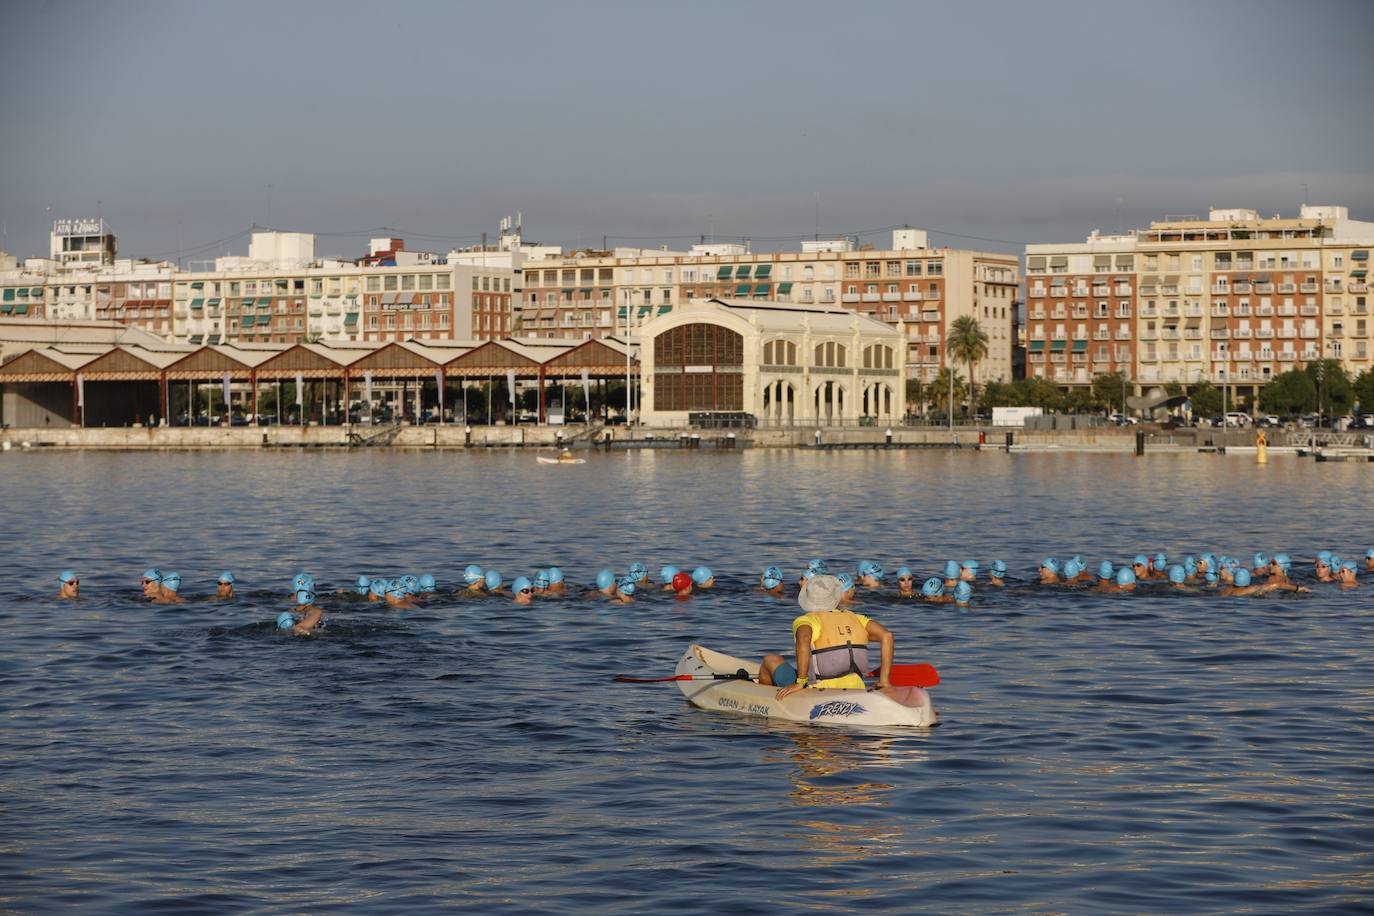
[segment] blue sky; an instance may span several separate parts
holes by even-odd
[[[0,35],[0,246],[22,257],[45,253],[50,218],[104,215],[128,256],[198,257],[244,251],[250,224],[317,232],[320,253],[358,255],[372,229],[395,227],[421,249],[473,242],[507,213],[523,210],[526,239],[574,247],[618,242],[682,247],[702,236],[752,239],[757,250],[792,246],[817,230],[829,237],[908,224],[931,229],[937,243],[1012,251],[1025,242],[1066,241],[1224,204],[1292,214],[1301,202],[1345,203],[1357,218],[1374,219],[1373,4],[1366,2],[1216,2],[693,3],[209,2],[50,0],[7,5]]]

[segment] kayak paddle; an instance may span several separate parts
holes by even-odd
[[[938,672],[932,665],[925,663],[893,664],[890,679],[893,687],[933,687],[940,683]],[[687,674],[655,678],[640,678],[627,675],[618,675],[613,678],[613,682],[632,683],[653,683],[704,680],[755,680],[743,668],[732,674],[691,675]],[[868,676],[877,677],[879,672],[876,668]]]

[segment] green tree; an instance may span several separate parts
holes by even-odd
[[[1099,408],[1099,402],[1093,395],[1090,389],[1079,386],[1075,386],[1063,395],[1063,406],[1067,412],[1076,413],[1087,413]]]
[[[908,413],[915,413],[921,410],[925,399],[925,387],[919,378],[908,378],[905,383],[905,394]]]
[[[1352,382],[1352,389],[1361,414],[1374,414],[1374,370],[1366,369]]]
[[[1294,369],[1277,375],[1260,391],[1260,408],[1268,413],[1283,414],[1296,414],[1309,412],[1315,409],[1317,398],[1316,384],[1306,371]]]
[[[1317,386],[1320,399],[1319,408],[1325,416],[1339,416],[1349,412],[1355,400],[1355,396],[1351,380],[1342,363],[1334,359],[1324,359],[1307,364],[1304,370]]]
[[[1223,399],[1221,390],[1207,381],[1203,381],[1195,386],[1190,394],[1193,415],[1199,417],[1213,417],[1222,414]]]
[[[999,382],[989,382],[984,387],[982,393],[982,404],[989,408],[1011,406],[1019,406],[1018,390],[1014,384]]]
[[[951,358],[964,363],[968,366],[970,383],[968,389],[970,413],[976,413],[976,364],[987,357],[989,339],[974,316],[961,316],[952,323],[946,345],[946,349]]]
[[[1092,394],[1098,408],[1125,412],[1124,400],[1131,390],[1131,385],[1124,372],[1119,371],[1113,373],[1099,374],[1095,376],[1092,382]]]
[[[1017,385],[1022,387],[1021,404],[1028,406],[1036,406],[1048,411],[1062,411],[1065,406],[1065,395],[1057,386],[1042,378],[1034,378],[1019,381]]]
[[[966,392],[964,381],[953,368],[948,368],[941,371],[933,381],[926,386],[926,391],[930,402],[938,412],[948,411],[950,399],[951,377],[953,388],[953,398],[955,402],[960,401]]]

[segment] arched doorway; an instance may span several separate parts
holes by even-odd
[[[722,326],[700,322],[673,327],[654,337],[654,411],[743,411],[743,336]]]
[[[795,421],[796,399],[796,389],[791,383],[779,380],[766,384],[763,394],[763,410],[765,419],[780,425],[790,425]]]
[[[846,392],[844,386],[835,381],[823,381],[816,386],[813,396],[815,416],[819,424],[834,424],[843,422],[845,417],[846,399]]]

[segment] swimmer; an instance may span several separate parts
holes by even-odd
[[[1222,588],[1218,594],[1229,597],[1234,596],[1249,596],[1259,594],[1262,586],[1252,584],[1252,577],[1249,570],[1240,567],[1233,575],[1233,583]]]
[[[1166,554],[1162,552],[1156,552],[1150,560],[1149,567],[1151,579],[1166,579],[1167,575],[1168,563]]]
[[[160,585],[162,574],[160,570],[156,568],[150,568],[143,573],[141,580],[142,593],[145,597],[157,599],[160,595]]]
[[[315,593],[310,589],[301,589],[296,592],[295,599],[298,605],[291,611],[284,611],[277,617],[277,631],[299,636],[308,636],[321,624],[324,610],[314,605]]]
[[[561,568],[555,566],[550,568],[546,571],[549,581],[547,592],[551,595],[561,595],[566,593],[566,585],[564,575]]]
[[[419,578],[412,574],[407,574],[400,577],[406,591],[407,596],[413,598],[419,594]]]
[[[515,579],[512,584],[513,601],[517,604],[524,605],[531,605],[533,598],[533,584],[528,578],[521,576]]]
[[[671,587],[674,592],[677,599],[686,599],[691,596],[693,588],[693,581],[691,576],[686,573],[678,572],[672,578]]]
[[[1142,554],[1136,556],[1129,567],[1138,582],[1149,578],[1151,573],[1151,562],[1150,558]]]
[[[1135,591],[1137,583],[1137,578],[1132,569],[1123,567],[1117,571],[1116,576],[1115,583],[1110,590],[1118,592],[1131,592]]]
[[[371,578],[365,575],[359,575],[355,581],[354,594],[365,598],[369,596],[371,589]]]
[[[415,609],[416,605],[411,601],[404,580],[397,578],[387,581],[385,597],[386,603],[390,608],[406,610],[407,609]]]
[[[975,582],[978,571],[980,567],[976,560],[965,560],[960,565],[960,569],[959,580],[971,583]]]
[[[783,577],[781,569],[776,566],[768,566],[763,571],[760,577],[760,588],[764,593],[778,597],[783,596]]]
[[[625,576],[616,581],[616,598],[623,604],[633,603],[634,599],[633,597],[637,589],[637,583],[629,576]]]
[[[824,575],[828,574],[828,567],[825,561],[819,558],[814,558],[809,561],[807,568],[813,575]]]
[[[896,579],[898,584],[899,596],[904,597],[915,597],[917,593],[915,585],[915,578],[912,571],[909,567],[904,565],[898,568],[896,572]]]
[[[855,597],[855,582],[853,578],[846,573],[840,573],[835,576],[836,580],[840,583],[841,593],[839,600],[839,604],[852,604]]]
[[[999,559],[992,561],[989,569],[988,580],[989,585],[996,587],[1005,587],[1005,579],[1007,571],[1007,564],[1003,561]]]
[[[1218,589],[1220,585],[1220,577],[1218,569],[1208,569],[1203,577],[1205,584],[1205,588],[1212,590]]]
[[[595,578],[595,586],[598,593],[606,597],[614,598],[617,594],[616,578],[610,570],[602,569],[597,574]]]
[[[870,588],[876,588],[881,586],[884,573],[881,564],[871,560],[864,560],[858,566],[858,584]]]
[[[1187,591],[1194,591],[1187,584],[1187,574],[1185,569],[1180,563],[1169,566],[1167,575],[1170,587],[1176,590]]]
[[[176,572],[168,572],[163,575],[159,584],[160,593],[158,597],[154,598],[154,604],[177,604],[184,603],[184,599],[178,594],[182,576]]]
[[[1199,577],[1205,578],[1208,572],[1215,572],[1217,564],[1215,554],[1207,553],[1200,556],[1197,561],[1197,573]]]
[[[312,575],[303,571],[298,573],[293,577],[292,586],[292,595],[301,590],[308,590],[314,592],[315,583]]]
[[[501,574],[496,569],[487,569],[484,574],[484,587],[486,592],[490,594],[501,594],[502,590],[503,580]]]
[[[678,567],[667,565],[661,568],[660,573],[660,590],[665,591],[675,591],[673,584],[675,578],[679,573]]]
[[[1337,572],[1336,579],[1339,583],[1342,589],[1353,589],[1358,587],[1357,576],[1357,569],[1356,564],[1352,561],[1344,561]]]
[[[1270,560],[1263,552],[1256,552],[1253,556],[1250,571],[1252,577],[1259,575],[1265,575],[1269,574]]]
[[[422,599],[426,599],[434,595],[437,591],[436,586],[437,584],[434,576],[430,574],[425,574],[419,577],[417,585],[418,589],[418,597]]]
[[[1052,557],[1048,557],[1039,567],[1039,583],[1043,585],[1054,584],[1060,584],[1060,566],[1058,560]]]
[[[646,565],[639,562],[631,564],[628,571],[630,579],[637,585],[646,583],[648,579],[648,570]]]
[[[697,588],[706,589],[714,587],[715,581],[714,576],[710,568],[705,566],[699,566],[693,570],[691,576],[694,584]]]
[[[79,596],[79,580],[75,572],[71,570],[64,570],[59,575],[59,589],[58,598],[63,599],[77,599]]]
[[[891,687],[890,675],[894,649],[892,633],[877,622],[856,613],[839,608],[839,584],[834,577],[818,574],[809,580],[799,596],[799,603],[804,613],[792,622],[795,645],[794,665],[776,653],[765,656],[759,670],[759,684],[779,687],[777,698],[782,699],[809,686],[820,688],[865,688],[864,677],[869,666],[869,642],[879,642],[881,655],[877,688]],[[808,676],[814,683],[808,685]]]
[[[921,600],[931,603],[952,603],[955,599],[951,596],[945,594],[945,583],[938,577],[930,577],[924,581],[921,591]]]
[[[1365,559],[1365,568],[1367,572],[1374,572],[1374,548],[1370,548],[1366,550]]]
[[[951,590],[956,586],[961,574],[961,568],[959,562],[952,560],[948,560],[944,567],[943,578],[945,588]]]
[[[1064,563],[1061,575],[1062,583],[1068,585],[1076,585],[1080,580],[1079,578],[1083,571],[1081,564],[1076,558],[1071,558]]]
[[[1288,573],[1291,568],[1291,558],[1285,553],[1276,553],[1271,561],[1268,569],[1268,573],[1271,581],[1276,579],[1283,582],[1288,582]]]
[[[234,591],[235,575],[230,571],[223,571],[217,581],[217,588],[216,597],[220,599],[230,598],[234,597]]]
[[[380,577],[371,578],[369,585],[368,602],[385,602],[388,584],[388,580]]]
[[[464,581],[466,584],[466,591],[475,593],[482,592],[485,588],[485,575],[483,569],[475,564],[466,565],[463,575]]]
[[[1097,579],[1093,587],[1093,591],[1109,591],[1113,590],[1115,571],[1113,564],[1109,561],[1104,560],[1099,565],[1097,572]]]
[[[547,570],[538,570],[531,581],[532,594],[536,596],[547,594],[549,587],[549,580]]]
[[[969,607],[972,594],[972,587],[969,581],[964,580],[958,583],[955,588],[954,593],[954,602],[957,607],[965,608]]]
[[[1318,554],[1314,564],[1315,575],[1318,582],[1327,583],[1337,581],[1331,568],[1330,559],[1332,555],[1330,551],[1324,550]]]
[[[1185,574],[1185,579],[1190,582],[1197,582],[1199,570],[1197,558],[1190,554],[1185,556],[1182,564]]]

